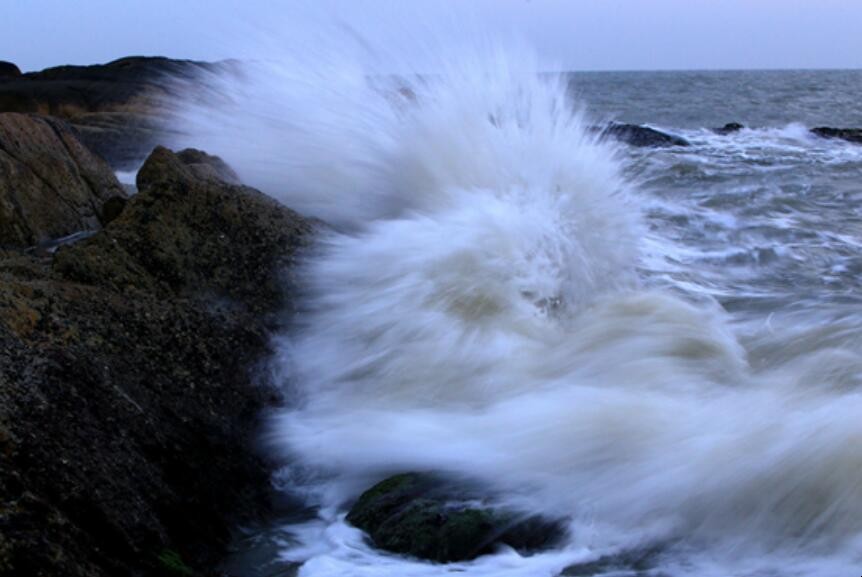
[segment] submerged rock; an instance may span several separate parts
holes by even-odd
[[[438,562],[469,560],[492,551],[501,545],[507,545],[524,552],[546,548],[558,542],[564,533],[563,524],[537,516],[491,507],[478,501],[476,489],[430,474],[409,473],[391,477],[377,484],[362,495],[346,517],[349,522],[368,533],[375,545],[381,549]]]
[[[592,127],[593,131],[599,133],[601,137],[609,137],[633,146],[640,147],[690,146],[690,143],[685,139],[675,135],[669,134],[644,126],[629,124],[612,123],[603,127]]]
[[[723,127],[711,129],[713,132],[720,135],[725,135],[737,132],[745,128],[742,124],[736,122],[726,123]]]
[[[664,577],[666,575],[654,573],[657,557],[661,551],[657,546],[623,552],[616,555],[604,556],[594,561],[573,565],[567,568],[562,572],[560,577],[600,577],[606,575],[631,575],[635,577],[645,576]]]
[[[118,575],[211,574],[234,522],[261,513],[267,505],[268,469],[252,449],[256,414],[275,394],[256,378],[256,364],[268,354],[268,333],[291,306],[291,263],[313,233],[311,223],[255,190],[199,176],[175,154],[159,148],[141,170],[140,190],[103,230],[52,255],[0,250],[0,574],[104,577]]]
[[[53,118],[13,113],[1,113],[0,118],[0,245],[28,246],[85,230],[98,230],[104,220],[103,205],[113,198],[124,198],[126,194],[107,164],[88,150],[64,122]]]
[[[816,127],[809,130],[815,135],[826,138],[835,138],[858,144],[862,144],[862,129],[855,128],[855,129],[823,127]]]

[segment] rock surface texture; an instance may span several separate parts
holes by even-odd
[[[362,495],[346,517],[349,522],[368,533],[375,546],[385,550],[438,562],[447,562],[468,560],[490,552],[503,544],[523,552],[528,552],[552,546],[563,534],[562,524],[533,515],[527,515],[480,504],[475,487],[427,474],[408,473],[391,477],[377,484]]]
[[[212,575],[232,523],[261,512],[267,504],[267,465],[251,450],[256,434],[256,414],[275,395],[257,378],[255,369],[268,352],[268,333],[291,308],[291,264],[313,235],[310,222],[255,190],[207,177],[182,159],[199,155],[156,149],[139,173],[139,193],[121,206],[103,231],[55,252],[0,250],[0,576]]]
[[[85,148],[67,124],[54,118],[4,112],[0,116],[0,246],[31,245],[77,232],[97,229],[101,226],[104,203],[115,197],[126,197],[109,165]]]

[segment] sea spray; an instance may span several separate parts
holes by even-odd
[[[292,404],[271,421],[271,430],[280,454],[313,485],[322,520],[294,528],[301,545],[284,554],[305,563],[301,575],[437,575],[447,569],[378,554],[340,520],[346,506],[368,483],[392,473],[414,470],[448,471],[483,481],[503,503],[569,519],[571,539],[561,550],[525,558],[508,551],[456,567],[461,572],[492,575],[554,575],[568,564],[644,545],[661,547],[660,569],[674,575],[839,575],[862,565],[862,465],[859,378],[860,350],[841,342],[802,350],[790,360],[761,352],[781,348],[788,330],[750,328],[742,341],[726,313],[711,299],[690,300],[655,285],[639,255],[646,238],[652,251],[673,244],[657,232],[644,237],[639,197],[621,176],[617,151],[590,136],[581,112],[573,108],[564,78],[547,74],[520,51],[500,50],[442,58],[435,74],[370,75],[351,58],[329,58],[311,67],[286,60],[249,63],[241,76],[209,80],[213,105],[194,98],[177,114],[190,141],[224,157],[246,179],[295,208],[332,224],[302,270],[306,297],[297,327],[282,339],[278,358],[289,367]]]

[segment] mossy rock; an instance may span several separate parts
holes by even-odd
[[[535,515],[519,513],[486,505],[479,495],[478,488],[465,483],[457,482],[432,474],[408,473],[388,478],[371,488],[362,495],[346,517],[349,522],[368,533],[376,547],[386,550],[440,563],[468,560],[493,551],[501,545],[508,545],[525,553],[549,547],[558,542],[564,532],[562,523],[545,519]]]

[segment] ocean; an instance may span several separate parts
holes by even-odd
[[[558,575],[568,567],[646,547],[657,550],[648,567],[622,567],[599,575],[689,577],[856,577],[862,560],[862,145],[811,135],[811,126],[862,127],[862,71],[587,72],[550,75],[522,54],[500,51],[487,56],[450,60],[432,77],[371,78],[359,67],[257,63],[244,77],[213,80],[218,99],[191,99],[178,113],[190,143],[224,157],[248,183],[329,224],[297,275],[305,297],[288,330],[275,338],[271,377],[283,391],[286,404],[267,420],[266,446],[283,463],[273,482],[294,507],[269,525],[242,532],[228,570],[243,576],[436,576],[448,574],[525,577]],[[505,549],[469,562],[432,564],[379,551],[343,517],[360,492],[389,475],[418,469],[467,476],[487,486],[498,504],[565,519],[568,537],[553,550],[526,555]],[[643,124],[687,139],[691,145],[639,148],[597,139],[590,127],[609,121]],[[745,127],[728,135],[712,130],[731,121]]]

